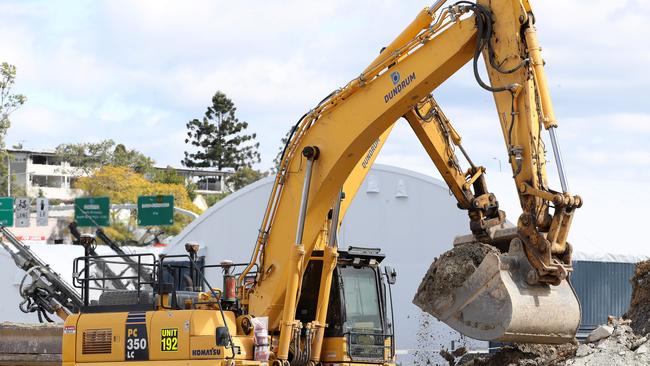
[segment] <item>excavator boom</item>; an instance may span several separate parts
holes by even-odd
[[[242,296],[250,314],[269,316],[269,328],[279,330],[277,359],[288,360],[289,344],[302,326],[296,319],[296,307],[302,279],[313,251],[317,248],[335,250],[336,242],[326,238],[334,236],[345,211],[339,205],[342,189],[349,203],[366,172],[358,167],[369,154],[376,156],[379,140],[402,115],[406,118],[459,202],[459,207],[468,211],[473,241],[479,241],[498,247],[503,254],[487,260],[464,287],[455,292],[456,303],[435,315],[467,335],[477,338],[554,343],[572,338],[579,320],[579,305],[566,279],[571,270],[571,247],[566,241],[573,213],[583,201],[569,193],[555,132],[558,125],[553,113],[530,4],[521,0],[478,0],[477,4],[463,0],[447,6],[442,0],[418,13],[416,18],[357,78],[331,94],[299,120],[287,145],[266,210],[251,263],[239,280],[257,263],[260,269],[253,286],[242,287]],[[523,212],[512,241],[496,241],[495,231],[504,225],[505,218],[494,195],[487,190],[484,167],[475,166],[461,145],[460,138],[429,94],[470,60],[478,84],[494,95],[498,115]],[[547,180],[545,150],[541,135],[543,129],[549,130],[562,183],[562,191],[551,190]],[[564,326],[543,325],[551,310],[567,313]],[[468,171],[461,170],[453,150],[459,148],[470,164]],[[490,81],[483,80],[478,69],[480,56],[484,59]],[[493,314],[501,314],[498,326],[481,322]],[[321,289],[318,304],[328,301],[328,295]],[[478,331],[481,324],[496,328],[493,332]],[[323,319],[315,319],[313,327],[323,327]],[[338,212],[335,222],[327,215],[334,210]],[[478,328],[461,325],[472,321],[479,324]],[[470,314],[476,314],[476,319],[464,319]]]

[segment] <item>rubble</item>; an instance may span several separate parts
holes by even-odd
[[[531,366],[564,365],[564,361],[570,359],[576,355],[577,344],[569,343],[571,344],[555,345],[517,344],[503,347],[494,354],[478,356],[467,362],[460,363],[461,366]]]
[[[444,253],[439,257],[434,260],[424,277],[412,302],[426,312],[433,315],[436,308],[444,308],[443,304],[450,304],[453,302],[452,291],[456,288],[461,286],[465,281],[477,268],[489,252],[498,252],[495,248],[478,242],[459,245]]]
[[[617,318],[610,317],[608,324],[599,327],[590,334],[592,340],[584,344],[544,345],[520,344],[504,347],[494,354],[480,356],[466,362],[456,363],[460,366],[494,366],[498,365],[509,366],[638,366],[650,364],[650,341],[646,335],[642,337],[635,334],[630,326],[630,321]]]
[[[608,337],[613,333],[614,329],[613,327],[606,325],[601,325],[590,333],[587,338],[587,342],[594,342],[604,338]]]

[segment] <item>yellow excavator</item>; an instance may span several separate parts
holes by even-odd
[[[336,233],[350,203],[398,118],[405,117],[457,200],[459,208],[468,211],[471,235],[459,238],[454,245],[477,241],[496,248],[461,286],[453,290],[452,301],[432,305],[432,314],[462,333],[475,339],[559,344],[573,339],[580,320],[580,306],[567,278],[571,271],[571,246],[566,242],[574,211],[582,205],[582,200],[569,192],[556,132],[558,125],[551,102],[535,27],[535,18],[528,0],[494,0],[460,1],[450,4],[441,0],[421,12],[356,79],[331,93],[297,122],[284,151],[250,263],[239,264],[199,265],[196,245],[187,244],[187,257],[162,256],[153,262],[139,255],[134,259],[143,267],[130,275],[135,288],[128,291],[107,291],[91,286],[109,278],[94,278],[87,269],[93,257],[78,258],[75,262],[75,285],[83,289],[80,311],[66,318],[63,339],[63,365],[121,365],[125,364],[188,365],[395,365],[395,343],[391,316],[390,285],[395,282],[395,272],[380,265],[384,257],[378,248],[339,248]],[[486,185],[485,168],[473,164],[458,135],[430,93],[470,61],[477,83],[493,95],[523,213],[514,229],[505,228],[505,215]],[[549,188],[542,130],[548,130],[562,187],[558,192]],[[215,289],[198,268],[219,268],[223,273],[223,289]],[[478,68],[482,56],[489,80],[482,79]],[[470,168],[462,169],[456,151],[460,151]],[[150,280],[143,279],[139,272],[152,273]]]

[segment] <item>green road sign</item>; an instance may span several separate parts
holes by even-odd
[[[0,225],[10,227],[14,225],[14,197],[0,197]]]
[[[109,226],[109,214],[110,202],[108,197],[89,197],[85,198],[75,198],[75,219],[79,227]]]
[[[155,196],[139,196],[137,201],[138,217],[138,226],[158,226],[171,225],[173,224],[174,202],[174,197],[171,195],[159,195]]]

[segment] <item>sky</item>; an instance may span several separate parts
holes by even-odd
[[[261,1],[257,2],[204,0],[176,1],[166,0],[58,1],[0,0],[0,59],[18,66],[15,91],[26,95],[29,101],[11,117],[12,124],[7,137],[8,146],[19,143],[30,149],[52,149],[61,143],[95,141],[109,138],[149,155],[160,165],[180,166],[185,146],[186,121],[202,117],[213,94],[220,89],[234,101],[239,119],[249,122],[249,131],[256,133],[263,161],[255,167],[264,170],[270,169],[283,135],[296,120],[325,96],[358,75],[377,54],[428,2],[405,0]],[[650,48],[643,40],[650,32],[650,0],[532,0],[559,127],[559,135],[572,192],[581,194],[586,202],[575,222],[582,234],[576,238],[603,250],[624,240],[626,251],[636,251],[642,245],[630,244],[647,224],[642,216],[649,203],[647,184],[650,180],[650,72]],[[466,66],[433,93],[456,127],[475,162],[484,165],[499,183],[494,189],[514,211],[518,210],[513,186],[508,180],[507,157],[491,94],[478,87]],[[377,161],[436,176],[435,169],[405,122],[400,120]],[[551,181],[559,188],[549,150]]]

